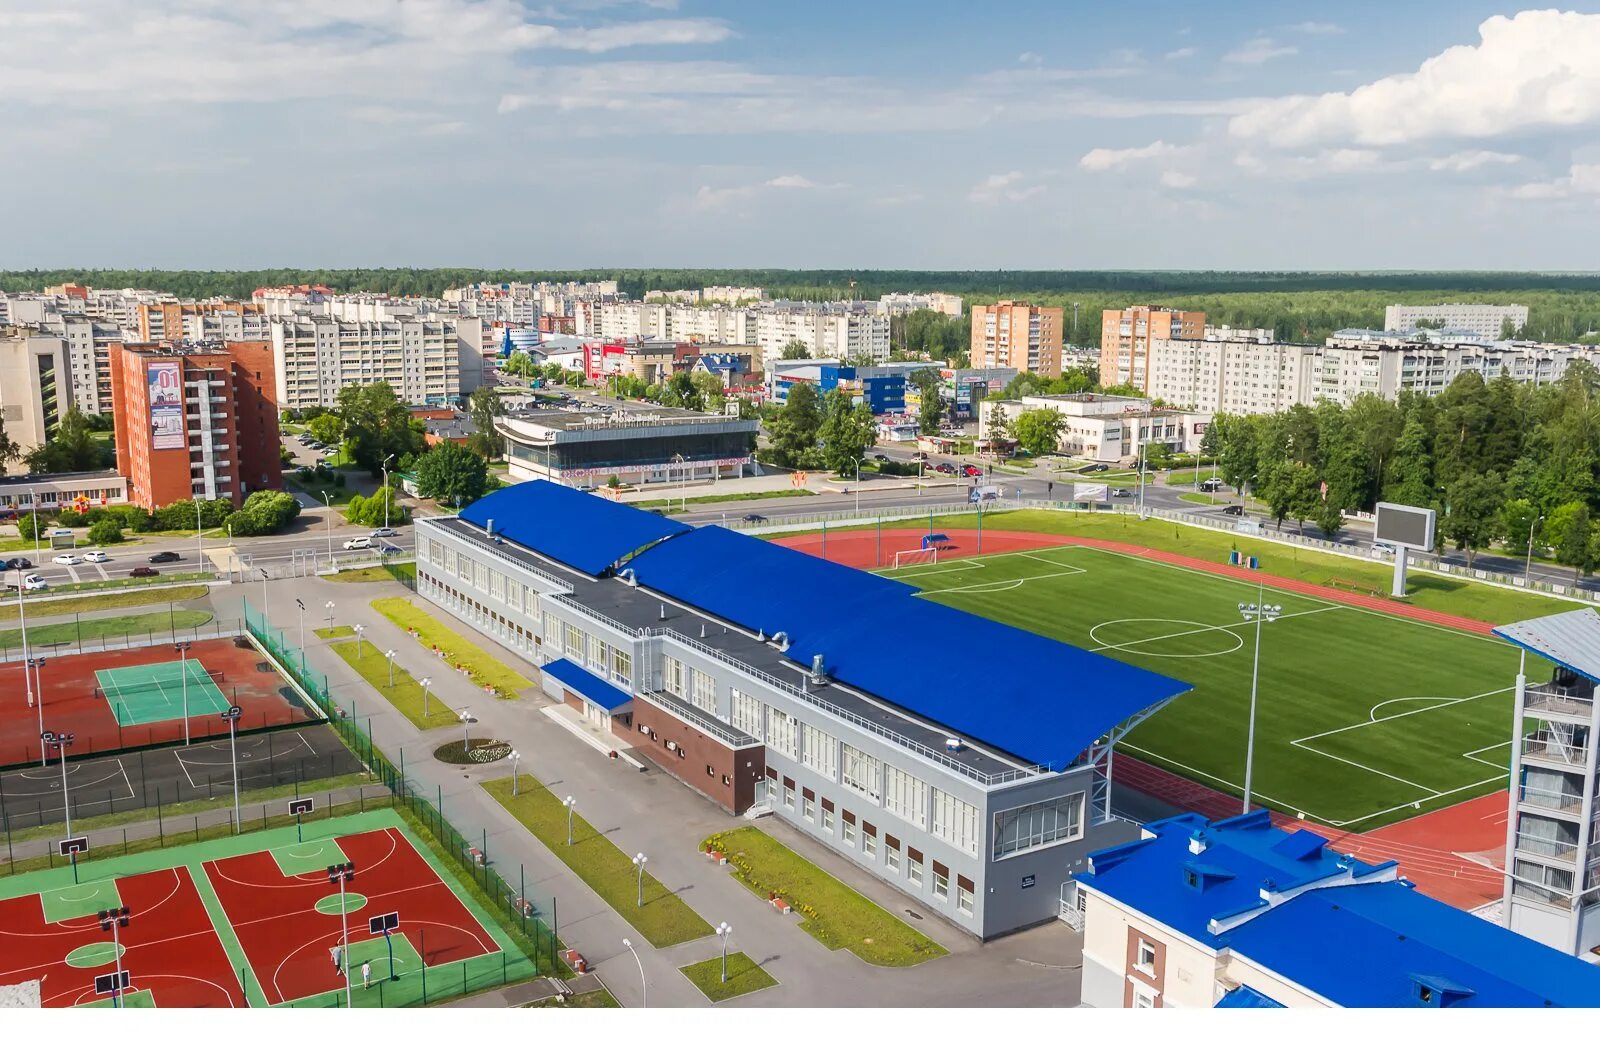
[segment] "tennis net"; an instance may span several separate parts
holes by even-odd
[[[117,700],[143,693],[160,692],[181,694],[186,684],[182,676],[167,680],[161,680],[141,683],[119,684],[109,688],[96,686],[93,691],[93,696],[97,699]],[[220,670],[207,670],[199,674],[192,672],[188,674],[188,685],[193,686],[203,685],[205,679],[220,687],[224,679],[224,672]]]

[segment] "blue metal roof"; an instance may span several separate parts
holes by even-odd
[[[547,675],[590,702],[609,712],[631,701],[632,694],[594,675],[568,659],[560,658],[542,665],[542,671]]]
[[[1429,988],[1429,1002],[1448,1007],[1600,1006],[1600,969],[1422,894],[1392,874],[1393,864],[1367,865],[1311,844],[1303,831],[1289,833],[1273,826],[1265,811],[1209,823],[1194,813],[1147,825],[1148,838],[1091,854],[1092,873],[1078,875],[1079,882],[1203,944],[1237,954],[1343,1007],[1425,1006],[1418,986]],[[1233,872],[1232,879],[1209,875],[1197,887],[1188,873],[1198,861]],[[1261,897],[1263,890],[1276,895],[1272,902]]]
[[[1590,607],[1495,627],[1494,633],[1504,639],[1547,660],[1576,672],[1595,682],[1600,682],[1600,614]]]
[[[461,510],[460,518],[485,529],[492,520],[494,534],[590,575],[599,575],[622,558],[646,546],[688,530],[690,526],[649,511],[637,509],[548,481],[531,481],[497,490]]]
[[[1284,1005],[1247,985],[1240,985],[1226,993],[1213,1007],[1223,1009],[1282,1009]]]
[[[719,527],[703,527],[660,543],[629,564],[641,584],[750,629],[789,636],[788,658],[808,667],[819,653],[829,676],[989,746],[1059,771],[1102,735],[1130,717],[1190,689],[1187,684],[1044,637],[914,596],[914,588]],[[912,664],[889,648],[907,633],[937,638],[947,645],[980,647],[985,660],[1005,662],[1003,666],[974,671],[963,663],[959,682],[943,667]]]

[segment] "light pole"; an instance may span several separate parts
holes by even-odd
[[[1263,623],[1273,623],[1281,613],[1281,606],[1263,604],[1264,586],[1258,582],[1258,600],[1256,604],[1238,603],[1241,616],[1255,623],[1255,641],[1248,729],[1242,813],[1250,812],[1252,791],[1254,740],[1257,712],[1257,695],[1261,645],[1261,632]]]
[[[860,467],[861,463],[860,458],[854,458],[855,470],[855,514],[858,518],[860,514]]]
[[[26,674],[31,664],[33,672],[33,688],[35,692],[41,733],[43,728],[44,695],[40,671],[46,663],[46,658],[42,656],[24,659],[24,669]]]
[[[472,718],[468,711],[464,710],[458,710],[458,716],[463,726],[463,755],[470,754],[470,737],[469,726]]]
[[[644,853],[639,853],[631,860],[637,871],[637,886],[636,907],[642,908],[643,900],[643,880],[647,858]]]
[[[180,657],[180,680],[182,691],[182,706],[184,725],[184,740],[186,745],[190,743],[189,720],[187,697],[187,665],[186,652],[192,646],[190,642],[185,641],[176,643],[175,647]]]
[[[679,466],[682,479],[681,492],[681,510],[686,511],[687,501],[687,484],[688,474],[686,458],[680,453],[675,453],[672,457],[672,461]]]
[[[328,492],[321,492],[327,511],[325,518],[325,525],[329,563],[333,565],[333,538],[332,534],[333,520],[333,509]]]
[[[297,607],[298,625],[298,633],[303,667],[305,656],[305,648],[304,627],[306,607],[301,599],[296,598],[295,603]]]
[[[237,722],[243,712],[238,705],[231,705],[219,715],[229,724],[230,740],[230,757],[232,765],[235,833],[241,833],[240,821],[239,783],[237,765],[236,740]]]
[[[389,528],[389,507],[388,472],[387,468],[388,462],[394,458],[394,454],[385,456],[382,467],[383,483],[384,505],[384,518],[383,527]]]
[[[128,925],[130,910],[126,905],[118,909],[109,909],[100,911],[97,917],[102,931],[110,931],[113,938],[115,971],[113,987],[113,1008],[121,1008],[123,966],[121,962],[122,952],[120,945],[120,929]]]
[[[330,632],[334,625],[335,614],[334,616],[335,604],[331,599],[325,603],[327,622],[327,627]]]
[[[521,756],[520,752],[514,749],[509,753],[509,759],[511,763],[513,782],[513,796],[516,797],[519,793],[519,768]]]
[[[353,626],[353,630],[357,638],[358,644],[358,660],[363,658],[364,649],[363,634],[365,630],[365,626],[361,624],[357,624]]]
[[[396,655],[396,651],[392,649],[384,653],[384,657],[388,661],[389,671],[389,678],[388,687],[394,688],[394,659]]]
[[[624,938],[622,944],[632,952],[638,965],[641,978],[641,984],[643,995],[642,1007],[648,1007],[648,986],[643,966],[637,952],[632,945],[630,939]]]
[[[68,750],[75,742],[75,735],[71,733],[56,733],[44,731],[42,735],[43,742],[54,750],[60,763],[62,776],[62,789],[64,809],[65,837],[72,838],[71,819],[71,801],[68,787],[66,763]]]
[[[36,704],[30,670],[25,663],[24,671],[27,700],[30,705],[37,705],[39,726],[41,737],[41,766],[47,766],[48,760],[43,739],[44,729],[42,714],[42,702]],[[23,575],[19,572],[17,576],[19,620],[21,627],[21,640],[25,662],[29,654],[25,613],[25,592]]]
[[[727,983],[727,952],[729,940],[731,936],[732,927],[724,921],[719,924],[715,929],[721,945],[721,983]]]
[[[197,573],[204,573],[204,551],[203,544],[201,498],[194,499],[196,511],[197,545]]]
[[[30,488],[31,510],[33,518],[33,529],[35,557],[35,567],[42,563],[37,510],[37,499],[36,492]]]
[[[327,872],[330,883],[338,885],[340,894],[341,942],[340,956],[345,975],[346,1003],[347,1009],[353,1007],[351,985],[350,962],[348,947],[348,924],[346,898],[346,884],[355,878],[355,868],[352,861],[328,866]]]
[[[270,578],[266,569],[263,568],[258,570],[261,576],[263,589],[262,606],[262,617],[264,623],[269,623],[268,583]]]
[[[1537,515],[1531,524],[1528,542],[1527,557],[1525,568],[1525,581],[1529,579],[1531,574],[1531,562],[1536,528],[1543,518],[1542,515]]]
[[[576,801],[575,797],[569,795],[561,801],[567,812],[567,846],[573,845],[573,817]]]
[[[426,677],[418,680],[418,685],[422,688],[424,697],[424,709],[425,721],[429,716],[430,712],[429,689],[432,684],[432,679]]]

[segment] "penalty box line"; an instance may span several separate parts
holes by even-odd
[[[1168,639],[1178,638],[1210,632],[1230,631],[1235,628],[1246,627],[1255,624],[1256,620],[1244,620],[1229,624],[1195,626],[1186,630],[1115,644],[1109,644],[1091,648],[1090,652],[1106,652]],[[1278,619],[1282,620],[1313,615],[1329,611],[1345,609],[1344,605],[1331,605],[1307,610],[1295,613],[1281,614]],[[1133,621],[1144,620],[1174,619],[1178,618],[1125,618]]]

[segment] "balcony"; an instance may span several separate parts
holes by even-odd
[[[1538,716],[1558,715],[1562,717],[1588,719],[1592,717],[1595,688],[1594,682],[1576,676],[1572,682],[1560,684],[1553,682],[1526,685],[1524,693],[1524,707],[1526,712]]]
[[[1571,769],[1585,768],[1588,756],[1587,741],[1541,729],[1526,736],[1523,741],[1522,756],[1524,760]]]
[[[1577,846],[1575,842],[1569,842],[1558,839],[1539,837],[1518,833],[1516,837],[1515,851],[1520,854],[1526,854],[1570,862],[1575,860]]]

